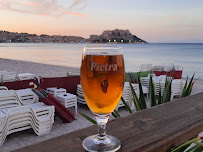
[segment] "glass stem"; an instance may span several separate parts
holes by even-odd
[[[104,115],[94,114],[97,122],[98,129],[98,133],[97,138],[100,140],[105,140],[107,136],[106,135],[106,124],[108,121],[110,115],[108,114]]]
[[[99,125],[98,123],[98,133],[97,138],[100,140],[104,140],[106,137],[106,124],[102,125]]]

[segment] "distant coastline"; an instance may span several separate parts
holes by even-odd
[[[136,36],[131,34],[129,30],[120,30],[116,29],[111,31],[109,30],[105,31],[100,35],[90,35],[90,36],[89,40],[79,36],[69,36],[51,35],[41,34],[41,35],[25,33],[21,33],[5,31],[0,31],[0,43],[139,43],[143,44],[144,43],[149,43],[141,39]]]

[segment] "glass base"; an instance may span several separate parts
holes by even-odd
[[[119,150],[121,146],[121,144],[119,140],[115,137],[108,135],[105,136],[107,137],[103,140],[101,140],[96,136],[98,135],[94,135],[90,136],[84,139],[82,144],[85,150],[86,150],[90,152],[115,152]]]

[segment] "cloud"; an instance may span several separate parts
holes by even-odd
[[[85,6],[86,8],[86,0],[0,0],[0,9],[5,9],[11,11],[23,13],[38,15],[43,16],[47,16],[54,17],[58,18],[64,15],[72,15],[76,16],[85,17],[85,15],[81,13],[75,12],[76,11],[83,9]]]

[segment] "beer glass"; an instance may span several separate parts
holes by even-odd
[[[85,47],[83,51],[81,69],[81,84],[85,100],[89,108],[93,113],[96,119],[98,127],[98,134],[87,137],[83,142],[83,146],[85,150],[90,151],[117,151],[121,146],[120,141],[116,138],[112,136],[106,134],[106,124],[111,114],[119,103],[122,93],[124,84],[124,80],[125,72],[123,54],[121,48],[115,47]]]

